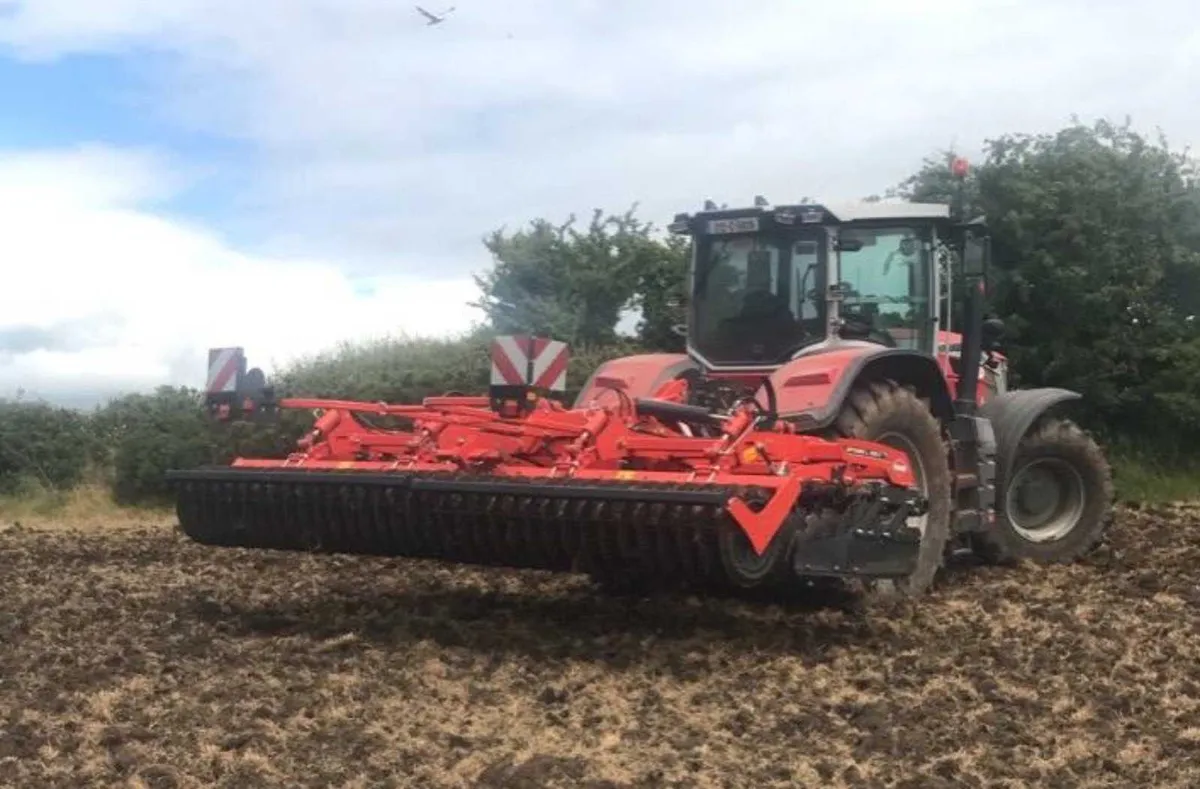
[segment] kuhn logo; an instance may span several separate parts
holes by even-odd
[[[877,459],[885,459],[886,457],[885,453],[877,450],[867,449],[855,446],[845,446],[845,451],[849,454],[871,457]]]

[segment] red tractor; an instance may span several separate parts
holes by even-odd
[[[1112,486],[1109,467],[1098,445],[1056,409],[1079,394],[1059,388],[1010,390],[998,344],[1002,325],[981,319],[990,244],[983,222],[965,222],[945,204],[771,205],[759,197],[751,207],[676,215],[669,230],[692,238],[686,353],[641,355],[611,360],[595,370],[571,406],[560,403],[566,348],[542,338],[502,337],[493,346],[493,385],[487,395],[431,397],[416,405],[276,398],[258,370],[247,371],[239,348],[213,352],[208,405],[225,419],[288,408],[315,409],[316,423],[294,453],[282,459],[239,458],[227,467],[173,471],[181,526],[192,539],[213,545],[401,556],[592,574],[597,580],[642,579],[726,588],[791,585],[818,578],[857,579],[871,588],[912,594],[926,590],[950,553],[969,549],[991,561],[1069,562],[1097,546],[1111,520]],[[962,327],[951,326],[953,279],[963,282]]]

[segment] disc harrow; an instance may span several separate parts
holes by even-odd
[[[723,586],[729,581],[720,556],[719,531],[739,529],[724,503],[735,497],[761,507],[770,496],[762,489],[696,484],[635,485],[615,483],[573,484],[571,480],[502,482],[477,475],[415,475],[215,468],[176,472],[179,518],[186,535],[199,543],[216,546],[432,559],[478,565],[651,578],[673,584]],[[833,487],[813,485],[798,500],[792,516],[775,537],[799,546],[825,544],[841,534],[829,524],[843,521],[835,516]],[[911,505],[896,502],[884,505],[891,514],[915,512]],[[820,574],[813,551],[804,552],[813,575]],[[844,496],[843,514],[864,497]]]
[[[639,576],[672,583],[756,585],[748,566],[765,562],[781,568],[791,561],[806,574],[904,573],[913,560],[920,535],[904,523],[923,506],[906,455],[885,445],[848,439],[830,440],[800,433],[756,400],[744,399],[722,411],[686,403],[686,386],[675,380],[648,398],[615,397],[574,409],[526,388],[493,390],[491,397],[443,396],[412,405],[305,399],[272,400],[264,391],[238,392],[215,405],[229,416],[275,413],[280,408],[313,410],[315,421],[294,452],[284,459],[236,458],[230,466],[171,471],[182,530],[195,541],[212,546],[389,556],[611,576]],[[877,560],[880,551],[893,557],[889,568]]]

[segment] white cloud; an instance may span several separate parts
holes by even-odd
[[[243,344],[252,362],[266,368],[350,338],[402,333],[445,335],[465,329],[479,316],[465,304],[477,296],[470,278],[427,280],[413,275],[377,277],[368,282],[352,281],[333,263],[317,260],[272,258],[243,254],[205,231],[140,208],[142,201],[164,196],[158,185],[173,181],[148,155],[94,147],[75,151],[0,155],[0,209],[6,231],[0,235],[0,256],[5,274],[0,296],[0,392],[9,394],[18,387],[52,396],[68,392],[110,393],[118,389],[148,387],[166,382],[202,385],[207,347]]]
[[[928,152],[953,142],[973,154],[988,135],[1056,128],[1074,112],[1086,117],[1132,115],[1139,124],[1186,136],[1200,124],[1200,107],[1177,98],[1195,93],[1195,37],[1187,23],[1192,0],[912,0],[856,0],[816,5],[788,0],[695,0],[461,3],[445,24],[427,28],[410,4],[388,0],[178,0],[167,4],[129,0],[7,0],[14,12],[0,24],[0,39],[22,57],[46,58],[77,51],[128,52],[143,49],[172,54],[161,79],[160,110],[179,121],[250,141],[259,153],[258,232],[279,251],[351,260],[359,266],[395,267],[395,249],[405,249],[411,265],[461,273],[487,264],[478,237],[496,226],[642,202],[644,215],[661,221],[709,196],[734,203],[764,192],[778,202],[803,196],[853,198],[884,189],[908,175]]]
[[[221,241],[212,228],[188,227],[154,212],[154,205],[178,185],[161,159],[100,149],[8,159],[0,183],[17,231],[0,237],[3,260],[26,260],[1,300],[0,330],[26,320],[51,328],[70,318],[120,335],[89,351],[45,351],[0,364],[0,392],[14,381],[67,386],[76,371],[147,383],[199,369],[198,357],[209,344],[244,343],[254,357],[305,350],[362,332],[459,327],[470,317],[457,305],[472,297],[468,274],[489,263],[479,237],[496,226],[642,202],[642,215],[662,222],[708,197],[736,204],[761,193],[778,203],[804,196],[838,199],[878,192],[911,174],[925,155],[952,143],[974,156],[985,138],[1008,132],[1052,130],[1074,115],[1132,117],[1144,130],[1160,126],[1176,144],[1195,143],[1198,41],[1192,0],[848,0],[826,5],[785,0],[618,0],[462,2],[444,25],[426,28],[410,4],[393,0],[0,0],[0,54],[39,61],[77,53],[154,54],[149,111],[180,124],[242,141],[252,148],[251,192],[237,196],[255,209],[238,229],[255,236],[254,256]],[[375,297],[357,299],[347,271],[385,272]],[[115,285],[119,298],[96,295]]]

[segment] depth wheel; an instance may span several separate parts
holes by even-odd
[[[1094,550],[1102,541],[1112,522],[1114,491],[1110,466],[1096,442],[1070,420],[1047,419],[1028,433],[1018,446],[1012,467],[997,494],[997,517],[991,530],[980,536],[977,551],[984,559],[996,563],[1010,563],[1024,559],[1044,564],[1073,562]]]
[[[886,380],[860,386],[849,397],[836,422],[836,436],[879,442],[902,451],[908,456],[918,487],[930,503],[925,515],[908,517],[908,525],[921,531],[922,536],[917,565],[912,574],[901,579],[867,579],[863,583],[869,595],[887,598],[914,597],[923,594],[931,587],[943,562],[950,530],[951,510],[951,476],[946,446],[940,422],[913,391]]]
[[[791,577],[792,550],[796,534],[796,514],[786,519],[761,555],[757,554],[741,527],[730,520],[723,521],[718,537],[719,553],[727,581],[736,588],[746,590],[779,584]]]

